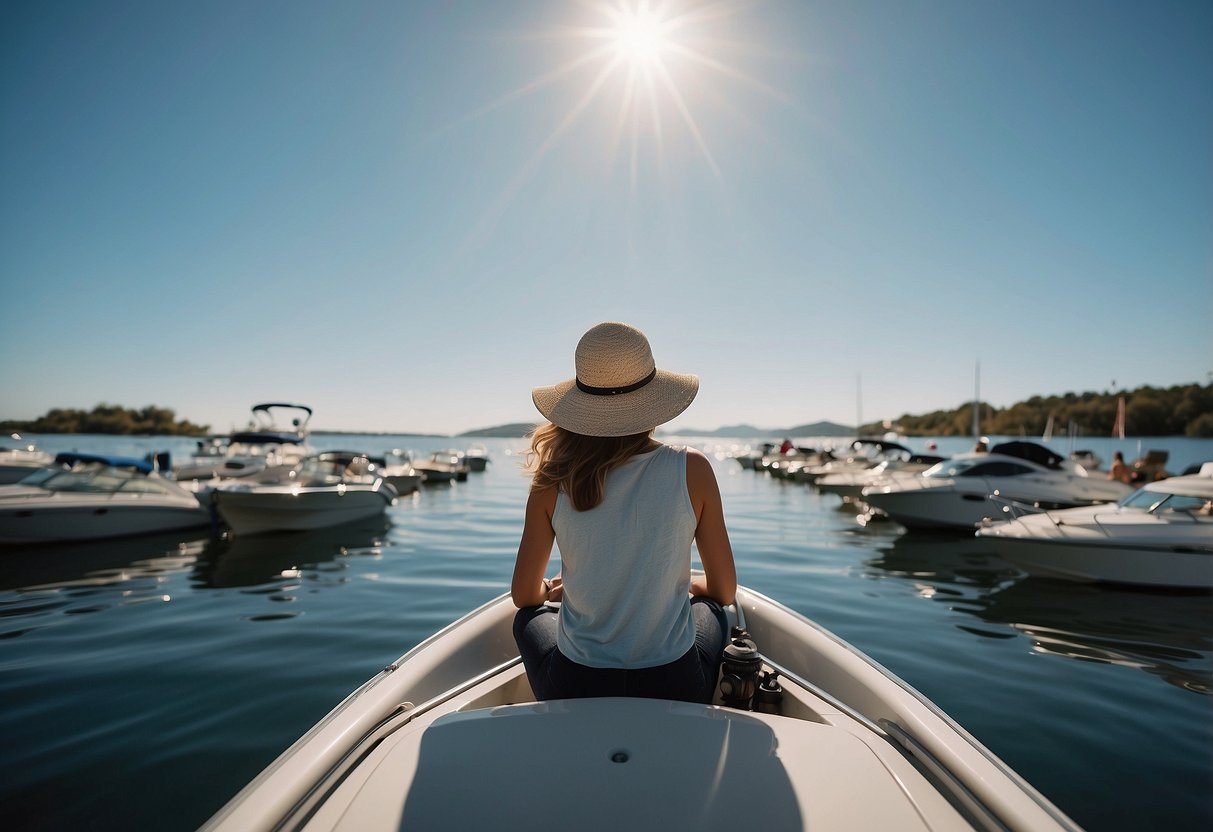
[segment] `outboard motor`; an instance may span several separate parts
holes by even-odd
[[[724,647],[722,658],[722,673],[719,687],[722,699],[725,705],[743,710],[751,710],[759,684],[759,674],[762,662],[757,646],[746,630],[735,627],[731,630],[729,643]]]

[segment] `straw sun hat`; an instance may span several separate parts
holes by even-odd
[[[584,334],[578,344],[575,356],[576,377],[552,386],[535,388],[531,394],[536,407],[553,424],[578,434],[605,437],[624,436],[645,432],[676,417],[690,405],[698,392],[699,380],[696,375],[671,373],[656,367],[649,342],[641,331],[624,323],[604,322],[593,327]]]

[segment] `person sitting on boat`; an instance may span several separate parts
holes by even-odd
[[[1108,474],[1108,479],[1115,480],[1128,484],[1133,480],[1133,473],[1124,460],[1122,451],[1115,451],[1113,457]]]
[[[575,355],[576,378],[532,391],[533,402],[549,423],[534,430],[530,461],[533,475],[510,593],[518,608],[513,630],[533,692],[540,699],[604,696],[629,696],[711,702],[728,624],[721,606],[733,602],[736,589],[736,571],[716,479],[708,458],[695,449],[668,446],[652,438],[653,429],[683,413],[698,392],[699,378],[657,369],[646,336],[626,323],[606,322],[591,328],[580,340]],[[544,578],[554,542],[559,546],[562,571],[555,579]],[[691,577],[691,542],[695,542],[704,573]]]

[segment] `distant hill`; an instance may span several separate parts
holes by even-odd
[[[459,437],[487,437],[510,438],[522,438],[528,436],[535,428],[535,423],[512,423],[498,426],[475,429],[458,434]]]
[[[855,428],[826,421],[822,421],[788,428],[767,429],[745,424],[723,426],[713,430],[702,430],[690,428],[675,430],[664,430],[658,432],[666,435],[673,434],[689,436],[707,436],[746,439],[796,437],[842,437],[855,435]]]
[[[822,421],[798,426],[788,429],[786,435],[794,437],[843,437],[856,435],[856,428],[827,421]]]
[[[786,428],[772,429],[760,428],[746,424],[730,425],[711,430],[704,430],[689,428],[675,430],[665,429],[656,431],[660,435],[671,435],[721,437],[745,439],[778,439],[786,437],[839,437],[855,435],[855,428],[826,421]],[[523,422],[474,429],[456,435],[460,437],[524,438],[535,429],[536,424]]]

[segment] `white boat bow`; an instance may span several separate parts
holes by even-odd
[[[202,828],[210,832],[265,830],[529,829],[548,820],[575,817],[577,830],[694,828],[732,830],[752,824],[765,830],[1077,830],[1077,826],[1011,769],[916,691],[836,636],[758,593],[741,588],[729,616],[744,623],[761,649],[764,669],[778,671],[783,690],[778,713],[661,700],[616,698],[535,702],[512,637],[513,604],[503,595],[426,640],[359,688],[258,776]]]

